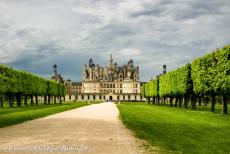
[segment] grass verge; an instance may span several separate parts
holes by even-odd
[[[219,153],[221,154],[226,153],[230,153],[230,115],[226,115],[214,114],[209,112],[195,111],[161,106],[136,103],[122,103],[118,105],[120,116],[124,124],[130,129],[134,131],[137,137],[147,140],[152,146],[156,146],[160,148],[166,150],[162,153],[186,153],[207,154],[205,153],[214,154]]]
[[[43,104],[31,106],[26,106],[18,108],[0,108],[0,128],[3,127],[20,123],[26,121],[47,116],[53,114],[69,110],[81,107],[90,104],[90,102],[66,102],[62,104],[43,105]]]

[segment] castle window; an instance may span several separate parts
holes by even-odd
[[[95,100],[95,95],[93,95],[93,100]]]

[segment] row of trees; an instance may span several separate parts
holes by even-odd
[[[9,67],[4,65],[0,65],[0,107],[3,107],[3,98],[9,102],[9,107],[13,107],[13,104],[16,99],[17,105],[18,106],[20,107],[24,98],[24,104],[27,105],[28,98],[30,98],[31,105],[34,105],[34,100],[36,105],[37,103],[38,105],[38,97],[43,97],[44,99],[44,104],[50,104],[52,98],[54,99],[54,103],[56,103],[56,98],[58,98],[61,104],[62,100],[62,97],[64,97],[66,93],[66,89],[65,85],[56,82],[51,80],[47,80],[31,73],[23,71],[15,70]]]
[[[214,112],[215,110],[215,105],[218,97],[222,100],[223,108],[223,114],[227,114],[227,100],[230,94],[230,44],[220,49],[216,49],[211,53],[199,58],[195,59],[191,64],[187,64],[182,67],[172,71],[166,74],[160,75],[156,78],[148,82],[142,87],[144,96],[149,100],[152,98],[154,104],[155,102],[159,103],[161,102],[165,104],[165,100],[169,100],[170,106],[173,106],[173,100],[175,105],[176,106],[181,106],[183,102],[185,108],[187,108],[189,102],[191,102],[192,109],[196,109],[196,104],[198,101],[199,105],[203,102],[207,102],[211,99],[211,111]]]

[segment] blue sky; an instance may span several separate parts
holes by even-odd
[[[230,36],[230,0],[164,0],[0,0],[0,63],[8,64],[14,68],[29,71],[40,75],[47,78],[52,75],[52,65],[57,64],[60,71],[65,79],[71,79],[75,81],[81,81],[82,77],[81,73],[83,64],[88,64],[88,59],[93,58],[96,64],[104,65],[108,64],[109,55],[113,54],[114,60],[120,65],[124,64],[132,57],[135,65],[139,65],[141,74],[141,80],[146,81],[158,74],[162,72],[162,65],[166,64],[168,70],[172,70],[185,64],[196,58],[224,45],[229,44]]]

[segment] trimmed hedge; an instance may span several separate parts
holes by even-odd
[[[202,99],[211,100],[211,110],[213,113],[215,109],[216,97],[221,98],[223,103],[223,113],[227,115],[227,99],[230,93],[230,45],[215,50],[211,53],[204,56],[200,58],[195,59],[191,64],[187,64],[184,66],[175,70],[171,71],[166,74],[160,75],[159,82],[155,82],[159,79],[157,78],[148,82],[143,86],[145,97],[149,98],[154,97],[158,94],[165,104],[165,99],[169,98],[171,107],[173,105],[173,101],[175,98],[175,105],[176,107],[179,100],[179,107],[183,100],[185,108],[187,108],[189,98],[191,101],[192,109],[195,109],[197,99],[200,105]]]
[[[48,100],[50,100],[50,97],[60,97],[59,99],[64,96],[65,96],[66,90],[65,85],[55,82],[56,81],[47,80],[31,73],[23,71],[15,70],[5,65],[0,65],[0,105],[2,108],[3,104],[3,97],[4,95],[9,102],[9,106],[13,108],[13,104],[15,97],[17,102],[17,106],[21,106],[22,97],[24,97],[25,105],[27,105],[27,97],[31,97],[31,103],[33,106],[34,96],[35,98],[36,104],[38,104],[38,96],[44,96],[45,104],[46,102],[46,96],[48,96]]]

